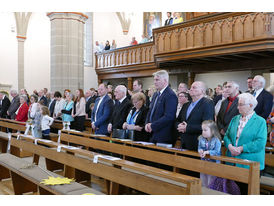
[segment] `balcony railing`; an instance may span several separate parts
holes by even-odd
[[[273,13],[251,13],[235,12],[233,13],[216,13],[213,15],[203,17],[179,24],[166,27],[157,28],[153,30],[155,43],[156,54],[166,53],[168,52],[179,51],[196,48],[200,48],[214,46],[219,46],[227,44],[249,41],[261,38],[273,37],[274,33],[274,22]]]

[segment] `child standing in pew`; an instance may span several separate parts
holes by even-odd
[[[198,137],[199,142],[198,145],[198,151],[202,160],[210,161],[219,163],[221,161],[212,160],[204,158],[207,154],[211,156],[220,156],[221,152],[221,143],[220,139],[221,139],[217,126],[215,122],[211,120],[206,120],[202,122],[202,133],[203,134]],[[202,182],[202,186],[207,187],[208,187],[211,182],[213,178],[213,176],[206,174],[200,173],[200,178]]]
[[[52,124],[54,120],[53,118],[49,116],[50,113],[48,108],[46,106],[42,106],[41,109],[42,118],[41,122],[42,134],[42,138],[44,139],[48,139],[50,140],[49,136],[50,132],[50,127]]]

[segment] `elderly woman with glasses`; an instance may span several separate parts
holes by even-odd
[[[133,107],[130,111],[127,117],[126,122],[124,122],[123,127],[123,129],[130,130],[134,130],[134,141],[149,141],[149,137],[148,133],[144,131],[146,117],[147,115],[148,109],[149,108],[145,107],[146,97],[142,92],[138,92],[131,97],[132,102],[134,106]]]
[[[261,117],[254,112],[257,102],[256,98],[252,95],[248,93],[244,93],[239,95],[238,108],[240,114],[236,116],[232,119],[226,132],[224,138],[224,143],[227,150],[227,156],[236,158],[241,159],[245,159],[258,162],[260,163],[260,170],[262,171],[265,166],[265,148],[267,137],[267,132],[266,121]],[[244,165],[236,164],[236,166],[246,168],[250,167],[248,165]],[[242,187],[241,190],[242,193]]]

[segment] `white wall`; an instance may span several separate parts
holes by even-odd
[[[0,83],[12,85],[12,89],[17,89],[18,76],[17,75],[18,71],[17,60],[18,62],[17,52],[18,48],[16,34],[16,26],[14,14],[10,12],[0,12],[0,26],[1,30],[0,35],[0,73],[1,71],[0,79]],[[11,30],[12,26],[15,30],[13,33]]]
[[[200,74],[196,74],[195,79],[195,81],[201,81],[205,82],[208,88],[215,88],[218,84],[222,85],[225,81],[232,80],[238,83],[241,91],[246,91],[247,89],[247,85],[246,81],[247,79],[251,74],[251,72],[249,71],[239,71],[237,72],[230,72],[210,73]]]
[[[116,12],[94,12],[94,33],[93,31],[94,36],[93,40],[101,42],[105,45],[106,40],[109,40],[110,44],[114,38],[116,41],[117,47],[120,47],[129,46],[131,41],[132,37],[135,36],[137,41],[139,42],[141,40],[141,36],[143,31],[143,12],[132,13],[134,14],[131,18],[131,23],[128,34],[126,35],[123,34],[123,30],[117,15],[116,16]]]
[[[37,13],[32,13],[29,23],[27,34],[27,38],[25,42],[25,87],[30,94],[35,89],[39,90],[47,87],[50,91],[50,35],[51,37],[50,30],[50,19],[46,15],[46,13],[41,12]]]

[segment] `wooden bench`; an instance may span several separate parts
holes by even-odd
[[[241,182],[248,184],[248,194],[260,194],[259,162],[255,162],[222,156],[207,156],[207,158],[212,159],[219,160],[223,162],[237,163],[250,166],[250,169],[242,168],[225,164],[219,164],[212,162],[200,160],[198,152],[189,151],[177,149],[164,148],[153,145],[140,145],[135,142],[116,139],[103,136],[93,135],[72,131],[62,130],[61,137],[61,141],[77,144],[92,148],[122,155],[125,160],[129,157],[141,159],[142,160],[154,162],[173,167],[175,172],[179,172],[179,169],[184,169],[216,176]]]
[[[9,129],[11,134],[11,132],[15,133],[17,132],[24,133],[26,129],[26,123],[8,119],[0,118],[0,126],[1,130],[0,135],[0,148],[1,148],[0,152],[4,153],[7,152],[8,141],[9,139],[5,133],[8,134],[7,131],[7,129]],[[27,157],[32,155],[31,153],[21,150],[15,150],[17,151],[13,151],[13,154],[19,157]],[[56,141],[58,140],[58,135],[56,134],[52,134],[51,132],[50,136],[51,140]]]
[[[121,185],[138,190],[147,194],[156,194],[161,195],[166,194],[170,195],[173,194],[201,194],[201,184],[200,179],[176,173],[163,170],[121,159],[113,160],[106,156],[99,156],[97,164],[93,162],[98,154],[93,152],[81,149],[71,149],[65,145],[54,142],[46,142],[43,140],[37,140],[30,136],[21,135],[17,141],[15,134],[11,140],[12,146],[28,150],[38,156],[44,156],[44,157],[61,163],[68,166],[102,178],[107,180],[109,185],[108,194],[118,194],[120,185]],[[55,150],[42,146],[43,145],[54,147],[62,146],[62,152],[58,152]],[[37,143],[42,145],[37,145],[30,142],[30,140],[37,141]],[[173,180],[177,183],[171,183],[165,180]],[[165,179],[158,179],[160,177]]]
[[[79,195],[87,193],[91,193],[97,195],[104,194],[100,192],[76,182],[72,182],[71,184],[57,185],[45,185],[40,182],[44,179],[48,179],[49,176],[56,177],[63,177],[61,176],[46,170],[36,165],[30,163],[24,160],[13,155],[6,153],[2,153],[4,154],[0,154],[0,167],[9,170],[11,177],[15,196],[16,195],[21,195],[25,193],[31,192],[35,192],[39,191],[39,195],[47,195],[51,194],[60,195]]]
[[[274,191],[274,179],[273,177],[261,176],[260,182],[260,186],[262,190],[264,190],[269,191],[273,193]],[[265,161],[265,165],[274,168],[274,148],[272,147],[266,147]]]
[[[56,128],[54,129],[62,130],[63,128],[63,122],[60,120],[54,120],[53,125],[52,123],[51,128]],[[85,131],[83,132],[90,133],[91,133],[92,130],[91,125],[91,119],[85,119],[84,125],[85,127]]]

